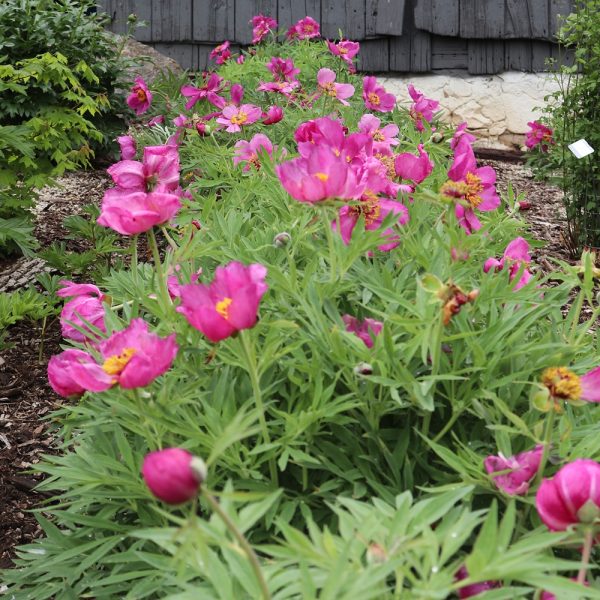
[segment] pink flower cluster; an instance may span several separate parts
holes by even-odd
[[[333,55],[340,57],[345,64],[347,64],[348,68],[351,73],[355,73],[356,69],[353,62],[354,57],[357,55],[360,49],[360,43],[342,39],[336,43],[327,40],[327,44],[328,48]]]
[[[439,102],[425,97],[422,93],[415,89],[411,83],[408,87],[409,93],[413,101],[410,110],[410,115],[414,122],[417,130],[422,132],[424,129],[423,120],[429,123],[433,120],[434,112],[439,108]]]
[[[136,115],[140,115],[146,112],[149,108],[152,102],[153,96],[143,78],[139,77],[135,77],[135,83],[126,101],[129,107],[135,111]]]
[[[553,136],[553,129],[537,121],[533,121],[526,124],[531,128],[526,134],[526,145],[530,150],[539,145],[542,152],[548,152],[549,146],[555,144]]]
[[[230,42],[226,41],[216,47],[211,51],[209,55],[210,59],[215,60],[217,65],[221,65],[228,61],[231,57]]]
[[[288,39],[292,40],[293,39],[302,40],[315,38],[320,36],[320,28],[319,23],[309,16],[307,16],[300,20],[288,29],[287,34]]]
[[[268,36],[278,25],[276,20],[268,16],[261,15],[257,15],[252,18],[251,23],[253,27],[253,35],[252,44],[258,44]]]
[[[491,270],[500,271],[507,267],[509,274],[509,281],[512,282],[523,268],[521,275],[513,290],[517,291],[527,284],[533,276],[531,272],[528,271],[527,267],[531,261],[531,257],[529,254],[529,245],[525,239],[521,237],[517,237],[508,244],[503,256],[500,260],[492,257],[486,260],[483,269],[486,273]]]
[[[61,329],[63,337],[80,342],[86,342],[89,338],[88,333],[92,333],[90,326],[106,333],[104,302],[106,298],[97,286],[90,284],[78,284],[66,280],[60,282],[64,287],[57,292],[58,297],[73,298],[66,303],[60,315]]]

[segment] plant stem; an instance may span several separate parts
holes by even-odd
[[[130,248],[131,258],[131,268],[132,276],[134,283],[137,289],[139,282],[138,254],[138,235],[134,235],[132,239]],[[136,295],[138,292],[136,289]]]
[[[539,467],[535,480],[535,485],[539,485],[541,482],[548,457],[552,437],[555,414],[555,409],[553,403],[546,417],[543,444],[543,449]]]
[[[577,578],[577,584],[583,585],[585,581],[587,569],[589,564],[594,535],[593,527],[589,526],[585,530],[583,551],[582,552],[582,565],[579,571]]]
[[[158,279],[159,294],[160,302],[163,306],[163,309],[167,312],[172,304],[170,298],[168,291],[166,279],[161,260],[155,235],[153,229],[151,229],[147,233],[148,235],[148,239],[152,252]]]
[[[330,273],[330,279],[331,283],[335,283],[336,279],[337,271],[337,258],[335,253],[335,249],[332,229],[327,212],[326,206],[323,210],[324,219],[324,223],[328,246],[329,253]],[[339,222],[337,226],[339,232]]]
[[[44,345],[46,328],[47,324],[47,316],[44,316],[42,327],[38,356],[38,363],[42,363]]]
[[[256,407],[258,414],[263,440],[267,445],[271,442],[265,415],[265,411],[261,392],[258,372],[256,359],[252,344],[249,339],[247,329],[240,331],[240,337],[246,360],[246,369],[250,378]],[[278,487],[278,475],[275,460],[272,456],[269,460],[269,468],[271,480],[276,487]]]
[[[247,556],[255,575],[263,596],[264,600],[271,600],[271,596],[267,585],[257,556],[245,537],[235,524],[223,510],[216,498],[210,493],[203,488],[201,492],[213,511],[220,517],[230,532],[238,542]]]

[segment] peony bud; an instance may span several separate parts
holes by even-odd
[[[493,589],[501,587],[501,583],[494,581],[485,581],[483,582],[475,583],[458,588],[458,596],[460,599],[464,599],[479,595],[483,592]],[[455,581],[460,581],[469,577],[469,575],[466,566],[462,565],[455,576]]]
[[[142,468],[142,474],[145,482],[152,494],[161,500],[169,504],[181,504],[195,497],[207,474],[207,469],[203,460],[180,448],[167,448],[162,450],[151,452],[145,456]]]
[[[281,248],[287,246],[291,240],[291,235],[286,232],[281,232],[276,235],[273,240],[273,245],[278,248]]]
[[[361,376],[368,376],[373,374],[373,368],[371,364],[364,362],[359,362],[354,368],[354,374]]]

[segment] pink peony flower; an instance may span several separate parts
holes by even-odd
[[[333,55],[338,56],[347,64],[351,73],[357,72],[353,62],[353,58],[358,54],[360,47],[360,43],[347,40],[341,40],[337,44],[328,40],[326,41],[328,48]]]
[[[345,158],[341,156],[337,156],[329,148],[316,145],[308,155],[285,162],[276,167],[276,172],[283,186],[292,197],[299,201],[312,203],[331,198],[350,199],[360,198],[366,186],[356,169],[349,165]]]
[[[135,77],[135,83],[132,88],[130,95],[127,97],[126,102],[131,109],[135,111],[136,115],[140,115],[144,113],[149,109],[153,97],[143,78],[139,77]]]
[[[179,448],[167,448],[162,450],[151,452],[145,456],[142,467],[142,474],[145,482],[153,495],[159,499],[169,504],[180,504],[192,499],[196,496],[206,476],[206,467],[203,462],[186,450]]]
[[[192,85],[185,85],[181,87],[181,94],[187,98],[188,100],[185,106],[186,110],[191,110],[197,102],[203,99],[207,99],[211,94],[214,95],[221,91],[223,80],[218,74],[214,73],[206,74],[208,73],[203,73],[203,85],[200,87],[196,87]]]
[[[409,84],[408,88],[409,94],[413,100],[410,111],[411,118],[414,120],[416,129],[419,131],[424,131],[423,121],[431,122],[434,116],[434,112],[439,106],[439,102],[425,97],[422,93],[415,89],[413,85]]]
[[[504,457],[501,453],[497,456],[489,456],[485,459],[484,464],[487,473],[491,475],[498,488],[510,495],[526,495],[528,491],[530,482],[535,476],[539,469],[543,451],[543,446],[539,445],[533,450],[527,451],[508,458]],[[494,475],[496,473],[509,470],[509,472],[504,474]]]
[[[226,106],[222,112],[222,116],[216,119],[217,123],[223,125],[227,125],[226,130],[228,132],[233,133],[241,131],[241,127],[252,124],[261,118],[262,112],[260,107],[250,104],[244,104],[238,107],[230,105]]]
[[[81,342],[86,342],[90,338],[82,333],[78,328],[91,332],[87,323],[104,332],[106,331],[104,320],[105,314],[103,301],[105,297],[96,285],[88,284],[77,284],[67,280],[60,282],[64,287],[57,292],[58,297],[73,297],[64,306],[60,316],[61,330],[63,337]]]
[[[434,165],[430,159],[422,144],[418,144],[418,149],[419,155],[418,157],[410,153],[403,153],[396,156],[394,164],[396,175],[402,179],[411,181],[416,184],[420,183],[426,179],[433,171]]]
[[[363,78],[363,98],[367,109],[379,112],[389,112],[393,110],[396,103],[396,99],[394,95],[387,93],[383,87],[377,84],[376,76],[367,76]]]
[[[583,524],[591,524],[600,517],[600,464],[592,460],[586,459],[577,459],[561,468],[552,479],[543,479],[536,495],[536,505],[540,518],[551,531],[563,531],[574,525]]]
[[[451,180],[442,186],[441,192],[444,196],[456,199],[455,212],[460,225],[469,234],[481,228],[481,224],[475,214],[474,209],[481,211],[490,211],[496,209],[501,203],[495,189],[496,174],[493,168],[488,166],[477,168],[476,161],[473,150],[468,140],[463,136],[456,145],[454,160],[448,174]]]
[[[466,131],[467,127],[467,123],[463,122],[458,125],[456,129],[452,139],[450,141],[450,147],[454,150],[459,141],[463,138],[470,144],[476,140],[476,137]]]
[[[359,131],[373,137],[373,153],[389,151],[391,147],[399,144],[397,137],[399,130],[398,126],[394,124],[390,124],[380,127],[382,120],[370,114],[366,114],[361,117],[358,126]]]
[[[335,72],[327,68],[321,68],[317,75],[318,90],[318,95],[325,94],[330,96],[338,100],[347,107],[350,104],[345,100],[354,94],[355,88],[350,84],[343,84],[335,83],[336,76]]]
[[[277,123],[283,119],[283,109],[278,106],[274,105],[269,107],[266,113],[263,113],[263,119],[262,123],[265,125],[271,125]]]
[[[262,91],[279,93],[290,99],[294,91],[301,84],[295,80],[289,81],[283,80],[285,81],[261,82],[257,88],[257,91]]]
[[[508,266],[509,276],[509,281],[513,281],[519,272],[522,266],[526,266],[520,278],[516,285],[514,286],[513,291],[517,291],[528,283],[533,276],[527,269],[527,267],[531,261],[531,257],[529,254],[529,245],[523,237],[518,237],[509,243],[502,258],[498,260],[492,257],[486,260],[483,269],[486,273],[493,269],[497,271],[503,270],[505,266]]]
[[[547,152],[549,148],[549,145],[555,144],[553,137],[553,130],[550,128],[537,121],[527,122],[530,129],[526,134],[526,144],[527,148],[532,149],[538,145],[540,145],[541,152]]]
[[[364,342],[364,343],[368,348],[372,348],[374,344],[374,338],[380,333],[383,328],[383,323],[374,319],[368,318],[361,321],[350,315],[346,314],[342,316],[342,318],[348,332],[353,333]]]
[[[245,162],[244,171],[249,171],[253,166],[256,170],[260,170],[260,162],[258,152],[265,152],[272,157],[273,146],[269,138],[263,134],[256,134],[250,141],[240,140],[235,145],[235,155],[233,161],[235,166]]]
[[[566,367],[552,367],[545,370],[542,374],[542,384],[548,389],[550,396],[556,400],[575,401],[600,402],[600,365],[580,377]]]
[[[133,137],[128,135],[117,137],[121,152],[121,160],[127,160],[134,159],[136,155],[136,143]]]
[[[288,39],[299,39],[297,40],[311,39],[320,36],[320,26],[314,19],[309,16],[307,16],[288,29],[287,35]]]
[[[272,30],[276,28],[278,24],[276,20],[268,16],[257,15],[252,18],[251,22],[253,27],[253,35],[252,44],[259,44]]]
[[[225,41],[216,47],[210,52],[209,57],[215,61],[217,65],[221,65],[225,63],[231,56],[230,45],[230,41]]]
[[[57,355],[52,356],[48,364],[47,370],[49,383],[53,390],[62,397],[79,396],[86,391],[99,392],[104,391],[112,386],[112,379],[95,360],[92,356],[83,350],[75,349],[68,349]]]
[[[501,587],[500,582],[490,581],[485,581],[464,586],[458,589],[458,596],[461,600],[464,599],[479,595],[483,592],[493,589]],[[469,575],[466,566],[462,565],[455,576],[455,581],[460,581],[469,577]]]
[[[296,68],[291,58],[283,59],[279,57],[273,57],[266,66],[277,81],[296,81],[296,75],[300,73],[300,69]]]
[[[253,327],[256,322],[259,303],[268,288],[265,282],[267,270],[263,265],[253,264],[246,266],[238,262],[231,262],[226,267],[217,267],[213,281],[210,285],[198,284],[190,284],[180,287],[181,304],[176,310],[184,315],[190,324],[201,332],[212,342],[217,342],[228,337],[241,330]]]
[[[165,120],[165,119],[164,115],[158,115],[149,120],[146,124],[147,127],[152,127],[156,125],[163,124]]]

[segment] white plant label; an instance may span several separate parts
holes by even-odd
[[[594,152],[594,149],[590,145],[585,139],[581,139],[573,143],[568,146],[569,149],[573,154],[576,158],[580,159]]]

